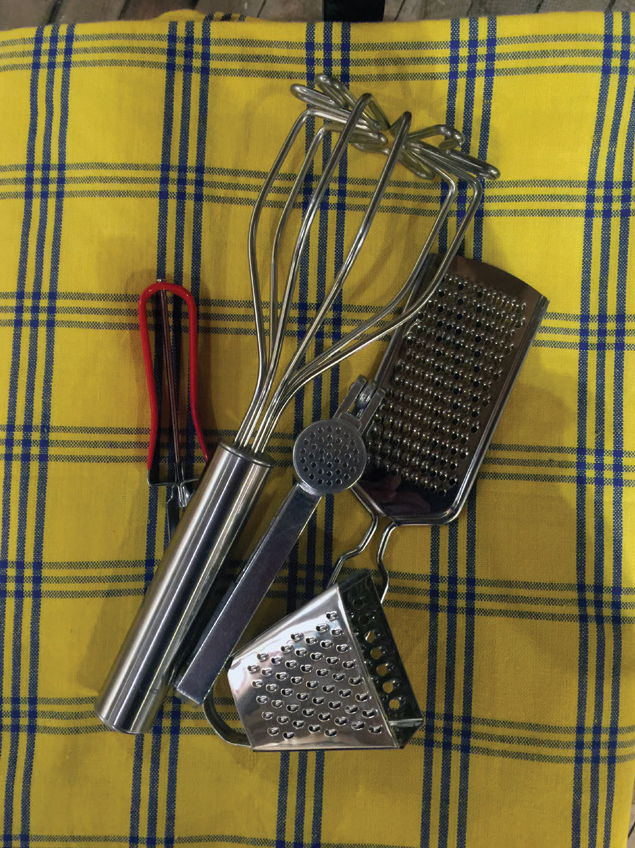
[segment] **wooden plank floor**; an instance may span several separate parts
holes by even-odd
[[[322,0],[0,0],[0,30],[18,27],[57,23],[142,19],[150,18],[174,9],[188,8],[207,13],[218,11],[239,13],[271,20],[302,21],[321,21]],[[635,11],[635,0],[386,0],[384,21],[407,21],[439,18],[462,17],[496,14],[524,14],[557,11]]]

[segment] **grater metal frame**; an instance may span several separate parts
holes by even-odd
[[[423,720],[370,573],[365,570],[357,572],[325,591],[266,631],[235,655],[227,672],[231,690],[245,734],[232,728],[219,716],[212,692],[204,704],[206,716],[219,735],[231,744],[248,745],[255,751],[345,750],[398,749],[404,747]]]

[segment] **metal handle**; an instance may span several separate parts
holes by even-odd
[[[271,463],[266,456],[252,454],[221,444],[210,461],[165,553],[95,705],[96,714],[109,728],[128,733],[148,732],[167,693],[172,675],[188,649],[187,638],[231,546],[250,515],[271,468]]]
[[[290,491],[235,582],[226,592],[199,641],[174,683],[175,690],[182,696],[195,703],[202,704],[212,689],[215,681],[283,565],[321,500],[322,495],[308,490],[297,483]]]

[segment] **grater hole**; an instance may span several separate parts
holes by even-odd
[[[298,701],[304,701],[308,700],[309,695],[305,692],[298,692],[296,696]]]
[[[390,709],[394,711],[398,710],[401,706],[401,700],[398,698],[391,698],[388,703],[389,710]]]
[[[387,663],[383,663],[376,668],[377,674],[382,677],[387,675],[390,671],[390,667]]]
[[[380,659],[384,652],[383,648],[379,646],[373,648],[370,652],[370,654],[371,658],[376,660]]]
[[[328,676],[329,672],[328,669],[320,668],[316,670],[316,674],[320,677],[324,677]]]
[[[337,734],[337,730],[333,728],[329,728],[325,730],[325,735],[328,737],[335,737]]]
[[[275,736],[279,735],[280,731],[281,730],[277,727],[271,727],[267,729],[267,733],[271,736]]]
[[[292,731],[288,731],[283,733],[283,738],[287,739],[288,740],[292,739],[295,737],[295,733],[292,732]],[[372,727],[371,730],[372,732]]]
[[[374,725],[369,728],[370,732],[374,734],[378,734],[383,732],[383,729],[381,725]]]
[[[356,731],[362,730],[365,726],[365,722],[361,721],[355,721],[351,723],[351,728]]]
[[[296,729],[300,729],[304,727],[305,725],[305,721],[301,720],[295,720],[292,722],[292,726]]]
[[[397,683],[394,679],[389,681],[385,681],[382,685],[383,691],[387,694],[391,694],[397,687]]]
[[[366,642],[372,644],[376,639],[376,635],[375,631],[371,630],[366,633],[364,638]]]
[[[310,717],[314,715],[315,713],[315,709],[313,708],[304,708],[302,712],[305,717]]]
[[[308,727],[309,732],[312,733],[318,733],[321,729],[320,725],[316,724],[310,724]]]

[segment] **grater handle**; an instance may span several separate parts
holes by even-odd
[[[221,600],[194,650],[182,668],[173,684],[177,693],[183,697],[201,705],[205,700],[239,640],[317,507],[323,495],[311,491],[298,483],[290,491],[234,583],[229,588]]]

